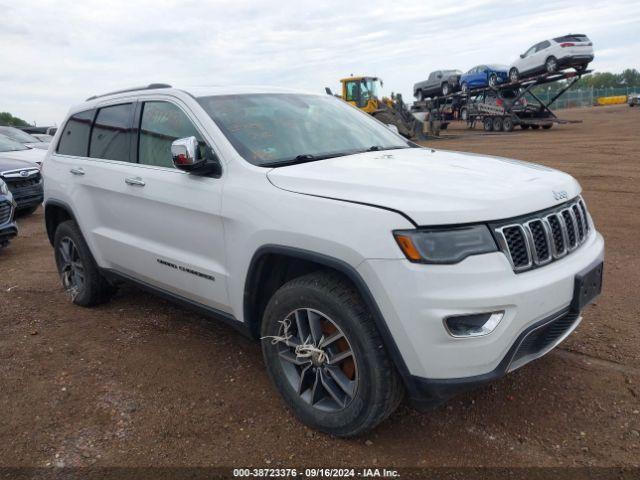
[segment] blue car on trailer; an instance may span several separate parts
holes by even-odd
[[[487,87],[494,87],[501,83],[508,83],[508,67],[505,65],[479,65],[474,67],[460,77],[460,84],[462,92],[466,94],[473,89]]]

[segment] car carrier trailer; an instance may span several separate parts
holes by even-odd
[[[476,124],[481,124],[485,131],[512,131],[516,125],[524,129],[549,129],[555,124],[581,123],[581,120],[568,120],[559,118],[549,107],[584,75],[591,72],[591,69],[581,72],[568,71],[543,74],[513,82],[472,89],[466,94],[458,92],[412,103],[411,111],[416,115],[425,116],[431,121],[437,121],[443,124],[456,120],[466,121],[468,128],[475,128]],[[533,92],[534,87],[568,79],[567,84],[546,102]],[[498,94],[507,90],[518,92],[509,102],[498,104],[483,103],[483,99],[490,94]],[[528,95],[536,104],[523,105],[523,99]]]

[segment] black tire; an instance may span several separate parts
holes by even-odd
[[[469,93],[469,88],[467,83],[465,82],[464,81],[461,85],[461,91],[464,95],[468,95]]]
[[[496,132],[502,131],[503,120],[502,117],[497,117],[497,116],[493,118],[492,125],[492,130]]]
[[[514,83],[519,81],[519,72],[517,68],[514,67],[510,69],[509,74],[509,79],[511,83]]]
[[[582,65],[577,65],[574,67],[576,71],[576,72],[581,73],[585,71],[587,69],[588,65],[589,64],[580,64]]]
[[[509,132],[513,131],[514,127],[514,123],[512,118],[510,117],[504,117],[502,124],[502,128],[504,132]]]
[[[442,94],[445,96],[449,94],[451,89],[449,84],[448,82],[446,82],[441,85]]]
[[[39,204],[34,206],[25,208],[24,209],[16,210],[16,214],[15,212],[16,217],[21,217],[28,216],[36,212],[40,205]]]
[[[108,301],[114,292],[114,287],[102,276],[92,255],[76,223],[69,219],[57,226],[54,238],[54,252],[56,265],[64,287],[70,295],[73,303],[86,307],[94,306]],[[63,251],[71,244],[76,251],[73,255],[70,251],[69,258],[70,262],[65,258]],[[71,262],[74,265],[66,265]]]
[[[496,74],[494,73],[493,73],[489,75],[488,80],[488,86],[494,88],[497,86],[498,82],[498,78]]]
[[[483,125],[484,131],[492,131],[493,127],[493,121],[492,117],[484,117],[483,120]]]
[[[418,90],[417,95],[418,101],[424,101],[425,99],[424,92],[422,90]]]
[[[547,130],[552,128],[553,127],[553,123],[548,123],[541,125],[542,129],[543,129]]]
[[[528,124],[521,124],[520,126],[522,130],[526,130],[530,128],[530,125]]]
[[[293,279],[280,288],[270,300],[265,310],[261,329],[263,356],[270,377],[285,403],[304,424],[334,436],[349,437],[363,433],[373,428],[387,418],[397,407],[402,399],[404,392],[400,378],[386,353],[383,342],[370,313],[351,284],[338,274],[320,271]],[[309,369],[316,380],[331,378],[327,371],[332,368],[329,361],[303,359],[296,353],[292,355],[295,361],[304,360],[306,366],[296,365],[290,360],[283,360],[282,351],[291,351],[289,346],[270,337],[283,335],[283,322],[297,311],[310,311],[317,314],[325,315],[332,325],[344,334],[344,341],[351,352],[352,367],[348,374],[344,366],[338,367],[347,375],[353,373],[352,396],[345,396],[344,406],[334,402],[337,408],[331,411],[328,407],[335,397],[328,395],[329,389],[321,386],[320,390],[326,394],[321,400],[313,401],[315,390],[308,377]],[[299,335],[296,320],[295,332],[287,330],[295,343]],[[323,328],[317,330],[317,336],[332,336]],[[337,353],[326,346],[329,360]],[[302,385],[303,393],[299,394],[294,385]],[[332,343],[335,348],[339,348],[339,340]],[[311,338],[311,333],[299,336]]]
[[[558,71],[558,66],[557,59],[553,56],[551,56],[546,59],[545,64],[545,69],[547,73],[554,73]]]
[[[534,130],[538,130],[540,127],[541,126],[537,124],[534,124],[530,125],[530,128]]]

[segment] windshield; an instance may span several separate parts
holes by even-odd
[[[199,97],[198,101],[222,131],[240,155],[252,164],[260,166],[272,166],[277,163],[297,160],[311,161],[317,159],[351,154],[371,150],[379,150],[412,147],[410,143],[368,115],[337,98],[329,95],[281,94],[240,94],[234,95]]]
[[[10,127],[0,127],[0,134],[4,135],[10,139],[20,143],[37,143],[41,141],[38,139],[23,131],[16,128]]]
[[[4,135],[0,135],[0,152],[6,152],[15,151],[26,150],[29,149],[22,144],[14,141]]]

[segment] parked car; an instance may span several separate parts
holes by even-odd
[[[494,87],[501,83],[504,83],[508,81],[507,68],[506,66],[493,64],[495,65],[479,65],[471,69],[460,77],[461,89],[463,93],[469,93],[470,90],[489,86]]]
[[[570,34],[537,43],[520,56],[520,58],[513,62],[509,68],[509,78],[512,83],[524,78],[541,73],[553,73],[568,68],[573,67],[576,71],[581,72],[587,69],[588,65],[594,58],[594,52],[592,43],[586,35],[580,34]]]
[[[460,89],[460,85],[459,81],[462,74],[461,70],[439,70],[430,73],[428,79],[424,81],[416,83],[414,86],[414,96],[420,101],[430,97],[441,95],[447,95]]]
[[[17,226],[14,219],[15,207],[15,202],[11,193],[8,187],[0,177],[0,249],[1,249],[7,246],[12,238],[16,236],[18,232]]]
[[[39,167],[30,162],[24,160],[7,158],[0,157],[0,177],[6,184],[11,192],[16,205],[15,206],[18,215],[33,213],[43,201],[43,184]]]
[[[53,135],[43,134],[36,133],[31,135],[36,138],[41,142],[48,144],[53,140]]]
[[[640,93],[633,93],[628,95],[627,102],[630,107],[640,104]]]
[[[5,136],[0,134],[0,160],[5,159],[16,159],[26,161],[36,165],[40,166],[46,154],[46,150],[30,148]]]
[[[519,89],[504,89],[500,90],[489,90],[483,91],[478,94],[471,97],[469,102],[467,102],[460,107],[460,119],[466,122],[469,113],[473,114],[478,113],[477,106],[481,104],[505,108],[516,113],[520,113],[526,110],[528,103],[525,97],[517,99],[519,93]]]
[[[369,115],[332,96],[269,88],[195,88],[186,90],[154,85],[95,97],[70,109],[57,147],[48,151],[43,167],[45,194],[45,222],[60,277],[74,304],[89,307],[107,301],[120,281],[136,283],[229,323],[261,343],[267,371],[286,404],[305,424],[337,436],[353,436],[372,428],[391,414],[406,392],[415,406],[426,408],[441,404],[454,394],[502,376],[547,353],[572,332],[581,320],[581,310],[600,292],[604,242],[589,215],[577,180],[557,170],[514,160],[421,147],[398,135]]]
[[[30,148],[34,148],[46,150],[49,146],[49,142],[45,142],[17,128],[9,126],[0,126],[0,135],[3,135],[16,142],[21,143],[26,146]]]
[[[25,127],[20,127],[21,130],[27,133],[32,134],[44,134],[54,136],[57,130],[57,127],[49,127],[45,126],[41,127],[33,126],[27,126]]]

